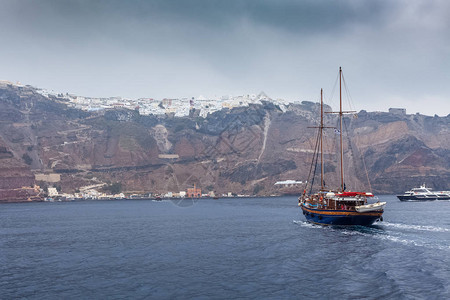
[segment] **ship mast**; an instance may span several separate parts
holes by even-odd
[[[326,128],[336,128],[334,127],[330,127],[324,126],[324,122],[323,113],[324,115],[323,106],[323,89],[321,89],[320,112],[320,122],[319,126],[313,127],[307,127],[310,128],[318,128],[319,130],[316,141],[316,144],[314,150],[314,157],[311,165],[310,174],[307,182],[309,182],[313,165],[317,166],[318,161],[317,163],[318,152],[320,152],[320,159],[321,171],[320,182],[321,180],[320,187],[320,191],[324,191],[325,190],[324,179],[323,146],[323,129]],[[315,175],[315,170],[314,173]]]
[[[320,147],[321,165],[321,191],[325,190],[324,189],[324,173],[323,154],[323,127],[324,129],[323,120],[323,89],[321,89],[321,112],[320,131]]]
[[[342,86],[341,82],[342,78],[342,70],[340,66],[339,71],[339,78],[340,98],[340,102],[339,119],[340,129],[339,127],[340,143],[340,168],[341,186],[341,190],[343,193],[344,189],[344,178],[343,159],[343,147],[342,128],[342,117],[343,113],[342,108]]]
[[[321,111],[320,116],[321,117],[320,121],[320,125],[317,127],[311,127],[314,128],[319,128],[319,134],[320,150],[320,154],[321,174],[321,189],[319,190],[323,191],[325,190],[324,177],[324,168],[323,149],[323,129],[326,128],[334,128],[336,127],[332,127],[324,126],[324,120],[323,115],[324,117],[323,104],[323,89],[321,89],[321,96],[320,107]]]
[[[342,81],[343,77],[342,73],[342,69],[340,66],[339,71],[339,89],[340,97],[339,112],[325,112],[328,113],[335,113],[339,114],[339,131],[338,133],[340,137],[340,189],[342,193],[345,189],[344,174],[343,144],[343,134],[342,129],[343,119],[343,115],[347,113],[353,113],[356,111],[343,111],[342,108]],[[344,83],[345,85],[345,80]]]

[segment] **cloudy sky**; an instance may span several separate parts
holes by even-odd
[[[180,0],[130,1],[108,0],[101,1],[89,0],[0,0],[0,79],[14,81],[39,87],[86,96],[118,96],[134,98],[151,97],[155,98],[236,95],[264,92],[275,99],[319,101],[320,88],[324,88],[325,102],[335,105],[331,97],[339,66],[342,66],[355,110],[387,111],[389,107],[403,107],[410,113],[445,116],[450,113],[450,1],[416,0],[354,0],[330,1],[308,0]]]

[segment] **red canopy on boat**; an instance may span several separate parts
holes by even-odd
[[[335,194],[339,197],[355,197],[359,195],[360,195],[368,197],[373,197],[374,195],[370,193],[360,192],[341,192],[343,193]]]

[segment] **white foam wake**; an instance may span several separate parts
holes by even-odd
[[[384,233],[383,231],[366,232],[362,232],[357,230],[353,231],[349,231],[345,230],[345,231],[341,232],[346,235],[359,235],[372,238],[401,244],[407,246],[411,246],[431,248],[441,250],[450,250],[450,245],[431,244],[424,241],[414,240],[402,237],[403,236],[396,236],[395,233],[393,234]]]
[[[396,223],[384,222],[382,225],[389,227],[397,228],[401,229],[412,230],[428,231],[437,232],[450,232],[450,229],[441,227],[434,226],[420,225],[406,224]]]
[[[327,228],[324,226],[318,225],[305,221],[300,221],[302,220],[296,221],[298,220],[293,220],[293,223],[299,225],[303,227],[311,228],[315,228],[320,229]]]

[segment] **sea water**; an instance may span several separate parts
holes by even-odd
[[[190,299],[229,299],[233,298],[254,299],[304,299],[308,298],[327,299],[450,299],[450,201],[416,202],[400,202],[393,196],[384,196],[379,199],[387,202],[384,220],[371,227],[350,227],[346,228],[326,227],[306,223],[295,197],[214,199],[183,202],[140,200],[2,204],[0,208],[0,299]]]

